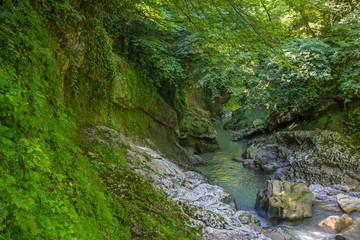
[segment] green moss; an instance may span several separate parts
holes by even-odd
[[[291,201],[298,201],[302,199],[308,194],[313,194],[309,191],[302,191],[298,197],[295,199]]]
[[[282,194],[281,193],[278,197],[278,198],[281,202],[283,206],[287,206],[288,204],[286,197]]]
[[[295,184],[291,184],[290,187],[290,193],[292,194],[294,192],[295,188]]]
[[[153,120],[140,109],[140,105],[153,106],[145,101],[155,97],[151,89],[141,85],[139,78],[132,78],[136,84],[120,88],[123,97],[131,92],[131,102],[137,108],[120,111],[114,110],[111,105],[113,81],[120,74],[114,70],[110,43],[105,31],[96,19],[83,32],[85,41],[78,44],[84,44],[85,54],[81,53],[73,54],[70,43],[63,42],[67,35],[74,36],[77,32],[68,32],[56,24],[65,20],[55,14],[65,11],[69,19],[81,19],[85,28],[88,19],[70,5],[55,4],[55,1],[46,1],[41,6],[47,5],[48,9],[42,9],[38,4],[33,9],[32,2],[27,0],[19,2],[8,1],[3,5],[6,13],[1,20],[0,35],[1,48],[0,61],[0,109],[1,115],[0,138],[0,239],[195,239],[199,230],[187,227],[188,220],[179,207],[167,199],[165,194],[156,190],[140,176],[129,169],[126,163],[123,149],[113,149],[100,146],[90,150],[98,154],[91,159],[77,144],[82,140],[75,134],[83,125],[96,124],[110,124],[122,132],[132,132],[145,137],[152,136],[149,130],[157,127]],[[71,61],[70,73],[61,76],[63,68],[67,60]],[[46,27],[51,25],[51,34]],[[58,46],[66,46],[63,50]]]

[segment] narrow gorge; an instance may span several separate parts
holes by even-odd
[[[0,8],[0,239],[63,239],[67,240],[184,239],[230,240],[234,239],[311,240],[360,240],[360,38],[360,1],[250,0],[199,1],[181,0],[1,0]]]

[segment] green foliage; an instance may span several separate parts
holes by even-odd
[[[243,85],[244,80],[249,73],[241,65],[240,61],[236,63],[227,62],[223,60],[213,61],[205,60],[201,60],[194,66],[194,70],[191,74],[195,79],[199,79],[195,87],[200,87],[205,88],[209,91],[208,96],[212,101],[216,97],[220,96],[222,92],[228,92],[233,93],[234,96],[238,96],[237,93],[240,92]]]
[[[92,101],[105,102],[109,104],[112,99],[112,88],[115,77],[115,70],[108,36],[97,19],[87,19],[78,12],[66,1],[47,1],[42,3],[35,1],[5,1],[0,13],[0,119],[0,239],[129,239],[133,237],[147,239],[194,239],[197,234],[186,226],[186,219],[179,208],[168,200],[164,194],[158,192],[147,182],[128,168],[125,161],[124,152],[105,148],[98,149],[99,159],[93,162],[76,143],[77,122],[84,122],[84,119],[74,119],[73,112],[81,111],[70,106],[64,108],[62,95],[64,91],[72,90],[71,95],[75,98],[86,91],[80,83],[87,83]],[[57,67],[59,63],[55,56],[64,56],[64,49],[60,49],[56,42],[61,42],[61,35],[66,35],[67,31],[61,32],[61,27],[64,22],[69,21],[69,17],[78,16],[89,25],[84,34],[84,44],[85,50],[84,63],[71,53],[68,60],[70,64],[67,81],[63,83]],[[108,183],[109,179],[124,186],[119,195]],[[57,27],[49,32],[45,24],[56,22]],[[58,12],[70,13],[62,19],[58,17]],[[82,62],[86,72],[78,72]],[[106,165],[99,165],[100,161]]]
[[[181,89],[181,82],[184,78],[184,68],[182,59],[183,53],[179,52],[183,49],[184,43],[180,43],[183,39],[183,31],[181,28],[177,29],[171,29],[171,26],[163,27],[146,19],[143,19],[135,15],[130,15],[130,17],[126,16],[123,17],[119,16],[111,19],[105,18],[104,21],[109,23],[108,27],[112,38],[116,39],[115,50],[118,54],[127,58],[136,65],[143,75],[142,77],[147,80],[149,84],[156,88],[161,97],[171,105],[176,108],[181,109],[181,104],[178,99],[180,94],[178,89]]]
[[[360,139],[360,107],[358,107],[353,110],[348,112],[346,121],[345,122],[350,134],[359,139]]]
[[[245,92],[246,97],[243,102],[243,107],[236,112],[232,120],[227,126],[231,128],[237,127],[242,128],[250,127],[255,119],[262,119],[264,125],[267,121],[271,123],[279,118],[290,114],[301,116],[305,116],[315,109],[327,95],[331,90],[331,82],[332,78],[328,58],[329,46],[320,40],[316,39],[296,39],[284,45],[280,48],[284,53],[285,58],[279,57],[275,57],[266,59],[256,66],[253,73],[247,80],[247,88]],[[235,115],[239,115],[239,118]]]
[[[98,191],[104,187],[91,172],[88,160],[81,154],[81,150],[72,143],[69,133],[74,131],[72,124],[64,110],[58,105],[59,99],[58,91],[60,83],[51,49],[57,49],[51,43],[51,39],[43,25],[44,19],[25,3],[13,6],[8,6],[9,14],[1,19],[1,75],[1,93],[0,98],[1,126],[1,170],[0,188],[1,224],[0,238],[7,239],[37,239],[41,238],[54,239],[58,238],[67,239],[89,238],[98,239],[102,237],[102,233],[117,236],[115,219],[111,215],[110,199],[104,191]],[[98,222],[97,218],[104,218]]]
[[[346,22],[346,18],[344,22],[337,24],[332,28],[330,33],[325,40],[332,46],[330,60],[332,67],[333,76],[336,78],[340,96],[347,102],[350,102],[352,98],[360,98],[360,51],[359,47],[360,41],[359,37],[360,31],[360,24],[354,21]],[[356,16],[360,16],[359,12]]]
[[[332,78],[331,71],[327,57],[329,49],[329,46],[320,40],[314,39],[298,39],[289,44],[285,44],[282,48],[285,54],[287,60],[291,65],[286,67],[287,62],[282,59],[278,60],[274,59],[270,60],[267,64],[267,72],[266,76],[269,80],[267,89],[273,99],[273,107],[278,114],[289,109],[294,109],[301,114],[305,114],[312,109],[318,106],[321,100],[331,90],[327,88]]]
[[[84,40],[85,44],[84,55],[84,71],[83,69],[84,78],[89,82],[90,88],[90,99],[100,99],[105,100],[108,105],[110,105],[113,98],[113,88],[115,80],[115,69],[113,59],[112,51],[111,47],[107,33],[97,18],[87,18],[86,24],[86,28]]]

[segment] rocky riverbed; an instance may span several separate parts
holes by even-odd
[[[158,152],[144,145],[135,144],[114,130],[103,126],[94,126],[83,129],[87,144],[99,144],[117,148],[125,148],[128,163],[132,169],[142,175],[158,189],[165,192],[169,198],[178,204],[189,217],[189,225],[196,229],[202,229],[202,239],[274,239],[279,240],[292,238],[287,232],[292,233],[299,228],[286,227],[284,232],[281,228],[270,228],[264,229],[261,225],[259,220],[249,212],[236,210],[236,206],[233,197],[222,188],[208,183],[204,176],[196,172],[186,170],[178,166]],[[295,167],[301,165],[292,163],[305,161],[308,165],[307,157],[294,160],[294,156],[300,156],[300,150],[293,147],[293,144],[302,145],[305,154],[314,153],[319,154],[320,149],[305,137],[301,133],[299,138],[293,135],[289,138],[295,137],[297,143],[280,145],[279,142],[261,142],[253,141],[244,155],[252,157],[255,168],[262,170],[266,169],[265,165],[273,161],[284,165],[268,172],[273,179],[282,175],[276,175],[282,168]],[[338,185],[325,186],[313,183],[309,188],[316,198],[317,207],[341,213],[342,209],[350,209],[357,210],[358,205],[347,204],[349,198],[340,197],[346,206],[339,208],[339,193],[349,197],[358,198],[357,186],[349,187]],[[353,223],[346,227],[344,231],[330,235],[329,239],[344,237],[344,239],[357,239],[353,237],[358,235],[359,219],[354,218]],[[351,172],[349,168],[340,168],[335,163],[334,167],[335,171]],[[297,177],[291,180],[307,183],[307,179]],[[280,189],[276,196],[280,200],[284,200]],[[292,182],[284,187],[291,190]],[[309,217],[307,209],[302,216]],[[349,156],[349,152],[343,151],[344,156]],[[312,199],[308,204],[310,208],[313,203]],[[291,204],[284,204],[288,207],[295,207]],[[330,180],[325,175],[322,179]],[[281,207],[275,206],[280,212]],[[304,190],[297,191],[301,194]],[[357,171],[356,167],[351,171]],[[347,179],[345,176],[339,179]],[[343,218],[334,217],[339,220]],[[349,161],[354,158],[349,157]],[[319,224],[320,220],[314,224]]]
[[[285,233],[280,229],[264,230],[261,226],[259,220],[248,212],[236,210],[233,198],[225,190],[218,186],[207,183],[205,178],[200,174],[196,172],[183,169],[167,159],[154,150],[144,146],[135,145],[115,130],[102,126],[93,126],[83,130],[86,140],[88,144],[96,144],[100,143],[113,147],[127,147],[127,160],[131,168],[142,175],[156,187],[160,190],[165,191],[169,198],[178,203],[190,218],[189,224],[195,228],[202,228],[203,232],[202,239],[269,239],[290,239],[290,236]]]
[[[355,211],[360,211],[360,163],[359,146],[349,138],[342,136],[337,132],[317,130],[319,131],[285,131],[264,135],[249,140],[247,150],[243,153],[242,158],[233,158],[233,161],[242,163],[245,168],[261,171],[266,174],[268,179],[276,179],[288,184],[305,183],[316,198],[317,207],[329,212],[348,213]],[[258,210],[271,218],[277,217],[283,220],[292,220],[287,215],[292,213],[303,216],[303,211],[295,212],[305,208],[289,204],[284,200],[298,199],[298,197],[289,195],[287,191],[280,191],[274,190],[270,182],[259,192],[257,203]],[[355,215],[354,219],[346,215],[341,216],[337,214],[321,221],[320,226],[333,230],[337,235],[332,235],[327,239],[360,239],[360,233],[355,230],[359,220]],[[276,201],[280,195],[282,201]],[[304,214],[308,216],[313,214]]]

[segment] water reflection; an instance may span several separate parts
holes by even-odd
[[[204,166],[196,167],[209,179],[209,183],[218,185],[222,187],[234,197],[238,210],[246,210],[254,212],[254,206],[258,190],[263,186],[265,179],[263,175],[253,171],[243,168],[241,164],[230,160],[234,157],[240,157],[246,147],[246,142],[232,142],[229,133],[223,129],[221,122],[217,122],[213,125],[218,134],[219,143],[221,150],[214,153],[203,154],[201,157],[208,163]]]

